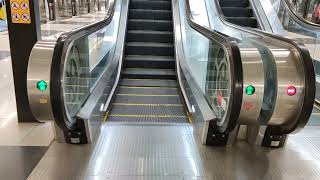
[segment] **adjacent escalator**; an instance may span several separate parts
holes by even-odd
[[[254,28],[258,28],[259,26],[258,22],[255,16],[253,9],[251,8],[249,0],[219,0],[219,3],[223,14],[228,22],[241,26]]]
[[[188,122],[186,111],[180,96],[180,88],[178,87],[177,78],[175,70],[174,45],[173,40],[173,27],[171,5],[171,0],[159,0],[155,1],[145,0],[131,0],[129,8],[129,13],[124,54],[123,69],[121,73],[121,77],[110,112],[108,114],[108,121],[117,122],[156,122],[179,123],[184,123]]]

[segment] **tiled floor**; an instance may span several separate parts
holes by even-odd
[[[286,147],[277,149],[249,146],[246,142],[240,141],[231,147],[213,147],[203,146],[199,141],[198,135],[194,132],[193,128],[190,124],[182,126],[132,125],[119,125],[107,123],[102,126],[101,134],[95,143],[80,146],[53,142],[47,152],[33,171],[28,179],[31,180],[81,179],[85,180],[89,179],[128,180],[320,180],[320,166],[319,162],[320,158],[320,143],[319,139],[320,135],[319,127],[309,127],[297,134],[289,137]]]

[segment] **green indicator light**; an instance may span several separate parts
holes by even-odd
[[[43,80],[41,80],[37,82],[37,86],[38,90],[43,91],[45,91],[47,88],[47,83]]]
[[[255,87],[251,85],[247,86],[245,91],[247,95],[253,95],[255,92]]]

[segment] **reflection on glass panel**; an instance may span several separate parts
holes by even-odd
[[[283,25],[284,29],[288,31],[290,37],[291,37],[302,43],[306,46],[309,51],[311,56],[314,60],[315,61],[320,61],[320,49],[319,45],[320,41],[320,33],[319,31],[315,31],[311,29],[302,26],[295,21],[290,15],[286,7],[285,6],[284,2],[282,2],[279,9],[278,16]],[[318,70],[316,66],[315,67],[315,71],[318,76],[320,75]],[[318,7],[318,2],[314,1],[310,1],[312,5],[316,3]],[[320,5],[319,7],[319,14],[320,12]],[[315,62],[316,64],[319,62]]]
[[[58,0],[57,2],[58,12],[60,17],[68,17],[72,16],[72,9],[71,0]]]
[[[79,14],[84,14],[89,13],[89,1],[87,0],[80,0],[78,1],[79,5],[78,3],[79,9]]]
[[[291,0],[287,1],[289,2],[296,12],[298,14],[305,19],[314,23],[320,24],[319,17],[320,6],[319,5],[320,1],[318,0]]]
[[[116,9],[113,17],[113,21],[107,26],[97,31],[86,36],[80,38],[72,42],[72,44],[68,51],[66,55],[65,66],[63,74],[63,92],[67,111],[69,116],[73,116],[77,114],[82,105],[86,100],[89,95],[95,87],[100,78],[113,58],[116,42],[118,30],[120,14],[120,6],[116,6]]]
[[[230,89],[230,73],[228,61],[227,61],[223,47],[218,43],[207,38],[196,31],[189,26],[185,16],[184,5],[183,1],[180,1],[180,15],[181,21],[182,39],[186,61],[192,75],[195,81],[205,97],[218,118],[223,120],[229,103]],[[209,27],[208,22],[207,16],[202,13],[198,13],[201,11],[206,12],[200,2],[197,2],[197,7],[195,11],[192,11],[196,19],[201,19],[201,24],[205,26]]]

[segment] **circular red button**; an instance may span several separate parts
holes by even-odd
[[[293,86],[289,86],[287,89],[287,94],[290,96],[292,96],[296,94],[296,87]]]

